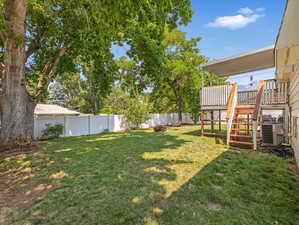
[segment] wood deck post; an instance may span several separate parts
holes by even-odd
[[[201,136],[203,136],[204,128],[204,112],[202,111],[200,115],[201,125]]]
[[[221,110],[219,110],[219,130],[221,133]]]
[[[213,134],[214,132],[214,111],[211,111],[211,128]]]
[[[253,121],[252,123],[253,127],[253,142],[254,148],[252,149],[257,150],[257,121]]]

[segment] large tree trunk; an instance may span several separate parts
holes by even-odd
[[[24,73],[25,55],[24,43],[25,33],[25,20],[27,7],[26,0],[5,0],[6,27],[7,29],[4,44],[4,63],[5,69],[2,80],[2,94],[0,98],[1,127],[0,132],[0,144],[4,145],[14,141],[15,140],[29,140],[33,138],[34,119],[33,116],[35,104],[31,99],[25,87],[25,77]]]
[[[180,124],[182,124],[182,111],[179,107],[178,112],[178,119]]]
[[[178,96],[177,103],[178,116],[178,120],[181,125],[182,123],[182,111],[183,113],[182,106],[182,100],[180,96]]]

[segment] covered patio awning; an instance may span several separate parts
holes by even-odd
[[[213,61],[204,65],[203,69],[212,73],[220,77],[230,76],[244,73],[257,71],[260,70],[267,69],[271,68],[275,66],[274,45],[267,47],[250,52],[218,60]]]

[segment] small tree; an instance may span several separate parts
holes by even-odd
[[[189,98],[187,98],[188,104],[188,111],[190,114],[191,118],[195,125],[199,121],[200,109],[200,92],[199,88],[193,87],[195,88],[190,88],[189,93]]]
[[[128,126],[133,129],[139,128],[141,124],[146,122],[151,118],[150,114],[151,110],[151,105],[146,97],[140,95],[136,95],[133,97],[126,97],[124,100],[124,107],[122,111],[122,113]]]

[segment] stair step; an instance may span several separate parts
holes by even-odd
[[[238,111],[237,110],[236,115],[253,115],[254,113],[255,112],[242,111],[244,112],[240,111]]]
[[[231,124],[236,125],[248,125],[252,126],[252,123],[246,123],[242,122],[244,123],[240,122],[242,123],[238,122],[234,122]]]
[[[234,121],[239,121],[240,119],[240,121],[244,120],[247,121],[248,120],[248,118],[235,118]],[[250,117],[249,120],[249,121],[253,119],[251,118]]]
[[[243,135],[235,134],[231,134],[230,137],[243,138],[247,138],[249,139],[254,138],[252,136],[248,135]]]
[[[230,140],[229,143],[232,144],[240,145],[253,146],[253,143],[251,142],[246,142],[238,141]]]
[[[202,121],[209,122],[219,122],[219,120],[204,120]],[[220,120],[220,122],[227,122],[227,120]]]
[[[233,128],[230,130],[235,131],[252,131],[252,129],[243,129]]]
[[[213,136],[222,136],[220,137],[224,136],[224,137],[228,134],[224,133],[218,133],[206,132],[201,133],[204,135]]]

